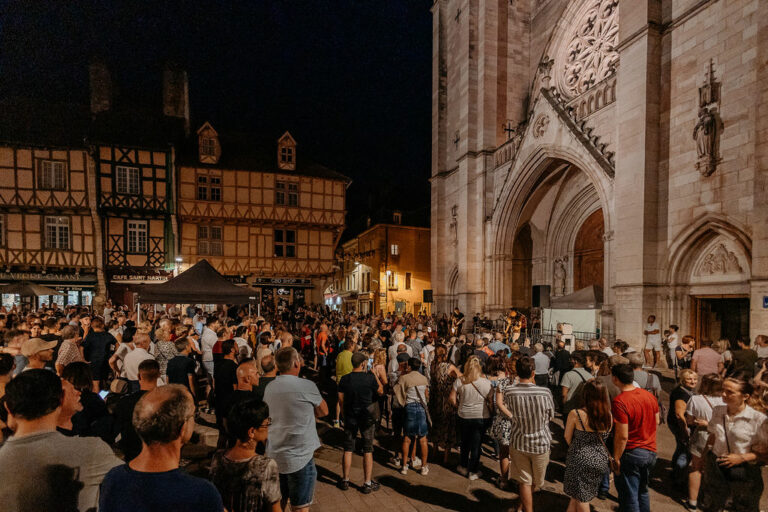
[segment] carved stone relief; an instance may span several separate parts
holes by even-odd
[[[721,242],[706,256],[697,269],[696,275],[703,276],[734,274],[741,274],[743,270],[736,255],[733,251],[729,251],[727,247]]]
[[[578,15],[567,38],[568,44],[559,51],[555,59],[559,67],[557,78],[559,90],[569,97],[579,96],[595,84],[614,74],[619,58],[617,49],[619,29],[618,20],[618,0],[590,0]]]
[[[540,114],[536,119],[534,123],[533,129],[533,134],[534,138],[538,138],[544,135],[547,129],[550,122],[549,116],[545,114]]]

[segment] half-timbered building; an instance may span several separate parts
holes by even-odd
[[[337,172],[310,161],[297,152],[297,143],[288,131],[276,140],[266,141],[244,134],[220,134],[208,121],[199,127],[178,156],[178,215],[181,235],[180,254],[185,267],[205,258],[224,275],[236,282],[251,286],[259,292],[263,301],[273,306],[321,302],[326,280],[333,274],[334,254],[345,223],[345,194],[349,179]]]
[[[17,100],[3,105],[3,115],[0,124],[0,285],[23,281],[47,285],[64,294],[42,298],[42,302],[89,304],[98,287],[97,271],[98,263],[93,218],[89,200],[88,152],[81,137],[88,120],[88,110],[69,105],[41,105]],[[20,300],[18,296],[4,295],[3,300],[6,306]]]
[[[92,108],[96,110],[89,137],[96,178],[96,189],[104,253],[104,264],[109,295],[119,303],[133,304],[134,285],[149,282],[164,281],[174,273],[177,237],[174,206],[174,143],[183,138],[188,115],[185,72],[166,67],[163,76],[163,111],[142,108],[136,105],[111,105],[108,93],[100,92],[106,85],[92,69]],[[104,103],[99,105],[99,100],[106,97]]]

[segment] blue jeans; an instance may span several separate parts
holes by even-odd
[[[279,475],[281,493],[283,501],[290,500],[291,508],[293,510],[310,506],[313,500],[314,490],[317,477],[317,470],[313,459],[311,459],[303,468],[293,473]]]
[[[620,474],[616,476],[615,481],[618,493],[619,512],[650,512],[650,503],[648,485],[650,472],[656,461],[657,453],[641,448],[635,448],[624,452],[620,460]]]

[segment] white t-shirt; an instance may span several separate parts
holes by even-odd
[[[453,386],[457,393],[457,400],[459,404],[458,411],[459,417],[465,419],[481,419],[490,417],[490,412],[485,405],[485,398],[488,394],[493,392],[491,382],[487,379],[482,377],[469,384],[463,384],[462,379],[456,379]]]
[[[152,355],[143,348],[137,347],[125,356],[123,369],[124,367],[125,378],[132,381],[137,381],[139,377],[139,365],[145,360],[154,359]]]
[[[703,395],[693,395],[687,403],[686,413],[698,419],[703,419],[709,422],[712,416],[713,407],[724,405],[722,397],[718,396],[709,396],[705,398]]]
[[[677,347],[679,343],[679,338],[677,333],[676,332],[672,332],[667,339],[667,343],[668,347],[671,352],[674,352],[675,347]]]
[[[238,353],[245,347],[246,357],[252,357],[252,349],[245,339],[238,337],[233,338],[238,348]]]
[[[645,327],[644,331],[652,331],[656,330],[660,332],[654,334],[650,334],[646,335],[646,339],[648,343],[653,343],[661,341],[661,333],[659,325],[657,322],[651,323],[653,324],[648,323]]]
[[[201,346],[202,350],[202,361],[213,361],[213,355],[212,351],[213,347],[218,340],[216,333],[212,330],[204,326],[200,339]]]

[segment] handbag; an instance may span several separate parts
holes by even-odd
[[[744,482],[749,480],[749,466],[746,462],[730,467],[721,466],[717,461],[715,462],[726,480],[732,482]],[[728,437],[728,431],[725,419],[723,415],[723,425],[727,449],[729,454],[732,453]]]
[[[475,382],[470,383],[479,395],[483,397],[485,406],[488,410],[491,416],[493,416],[494,410],[494,403],[492,395],[494,395],[494,388],[492,387],[486,395],[482,394],[474,383]]]
[[[421,392],[418,387],[418,386],[415,387],[416,391],[419,398],[420,403],[425,413],[427,423],[429,428],[433,427],[432,426],[432,420],[427,405]]]
[[[609,466],[611,472],[617,474],[620,469],[616,462],[616,460],[607,446],[603,437],[600,433],[596,432],[602,444],[606,451],[609,458]]]

